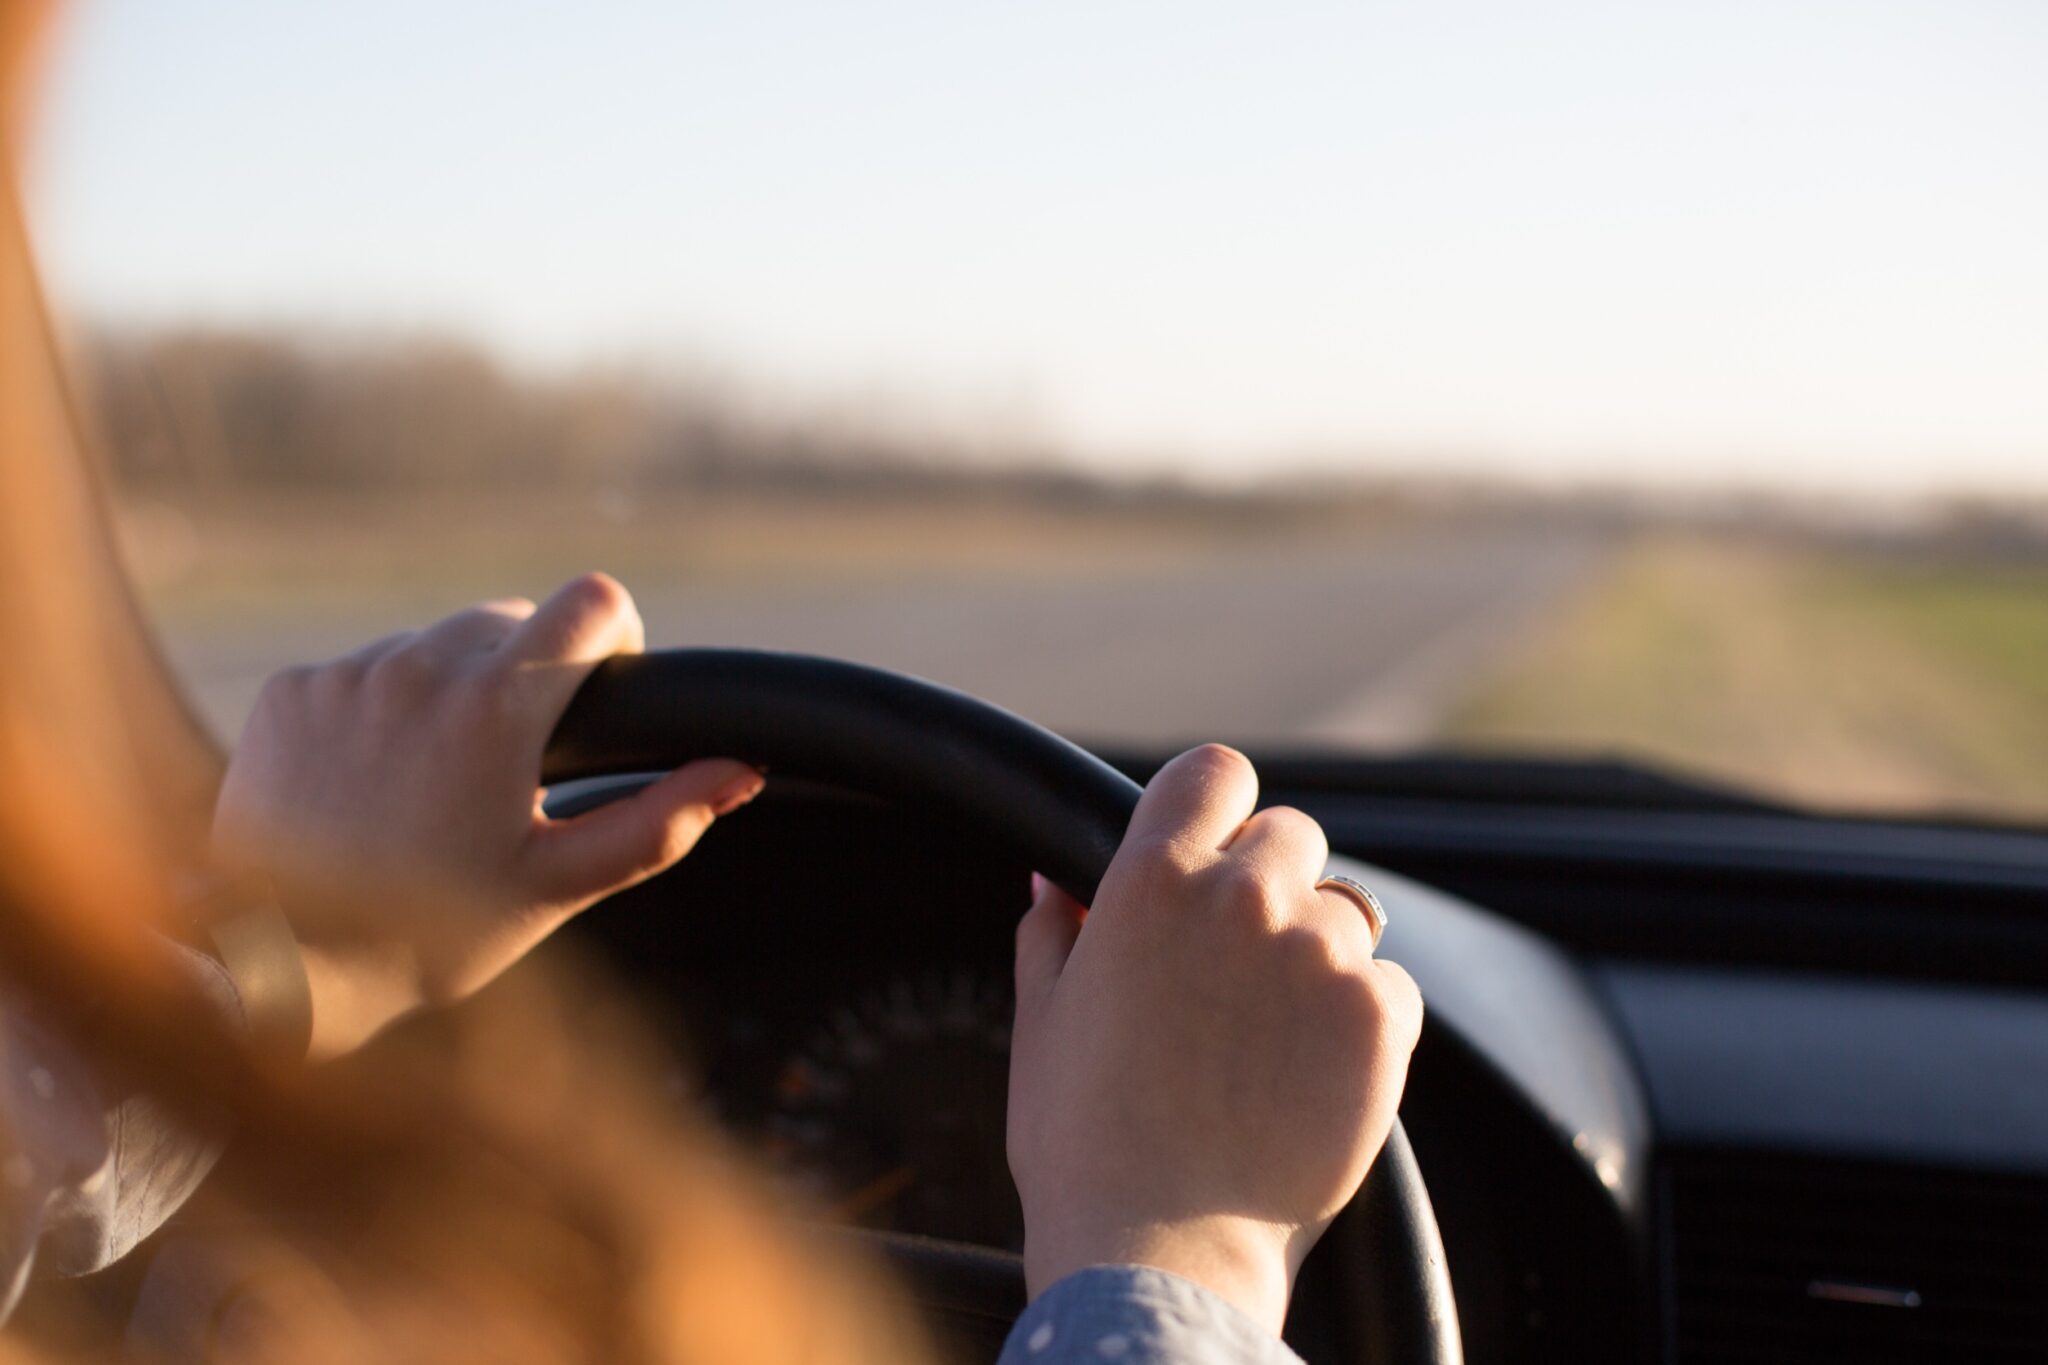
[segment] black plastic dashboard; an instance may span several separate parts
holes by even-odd
[[[2048,999],[2034,976],[2046,898],[2048,854],[2031,835],[1892,838],[1889,862],[1856,855],[1872,827],[1840,821],[1856,838],[1835,849],[1814,822],[1759,811],[1485,803],[1376,791],[1346,765],[1263,763],[1269,797],[1316,813],[1344,853],[1367,856],[1395,921],[1384,948],[1418,976],[1431,1012],[1402,1113],[1438,1205],[1471,1361],[2014,1360],[2047,1357],[2048,1179]],[[662,1011],[692,1061],[686,1085],[824,1206],[850,1222],[1011,1246],[1018,1230],[1001,1149],[1010,931],[1024,903],[1026,868],[875,802],[786,784],[714,833],[683,866],[586,916],[580,931]],[[1343,1323],[1370,1268],[1339,1226],[1305,1269],[1289,1334],[1312,1361],[1351,1359]],[[1941,916],[1918,959],[1893,935]],[[1484,911],[1430,887],[1483,893]]]

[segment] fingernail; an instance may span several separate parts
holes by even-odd
[[[710,803],[714,815],[723,816],[747,804],[757,796],[765,786],[765,779],[758,773],[750,773],[729,783],[712,796]]]
[[[1031,886],[1032,898],[1035,903],[1045,895],[1049,884],[1046,878],[1034,871],[1031,875]]]

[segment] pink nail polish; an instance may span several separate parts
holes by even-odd
[[[1033,902],[1043,898],[1047,890],[1049,883],[1041,874],[1035,872],[1031,873],[1031,889]]]

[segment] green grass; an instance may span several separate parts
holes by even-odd
[[[1614,571],[1470,696],[1451,718],[1451,737],[1470,746],[1627,754],[1770,794],[1829,808],[1893,811],[1938,810],[2032,820],[2048,819],[2048,566],[1998,568],[1692,539],[1648,539],[1622,556]]]
[[[1880,619],[1928,648],[1952,652],[1958,666],[2011,687],[2039,706],[2048,710],[2048,570],[2036,568],[1995,571],[1940,568],[1914,570],[1865,568],[1859,572],[1836,571],[1823,578],[1822,589],[1839,609]]]

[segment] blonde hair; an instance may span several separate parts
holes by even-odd
[[[81,1028],[88,1003],[108,1061],[199,1122],[232,1121],[238,1154],[202,1188],[188,1220],[211,1231],[185,1239],[186,1274],[234,1291],[184,1329],[199,1336],[141,1346],[60,1289],[13,1331],[0,1354],[105,1358],[177,1348],[232,1360],[367,1361],[903,1362],[925,1357],[924,1342],[875,1273],[812,1246],[747,1162],[655,1086],[661,1051],[598,983],[524,969],[476,1003],[315,1076],[262,1069],[152,946],[172,919],[171,870],[197,860],[222,762],[172,685],[121,574],[99,482],[86,458],[30,254],[14,173],[35,39],[51,6],[17,0],[0,17],[0,452],[0,961]]]

